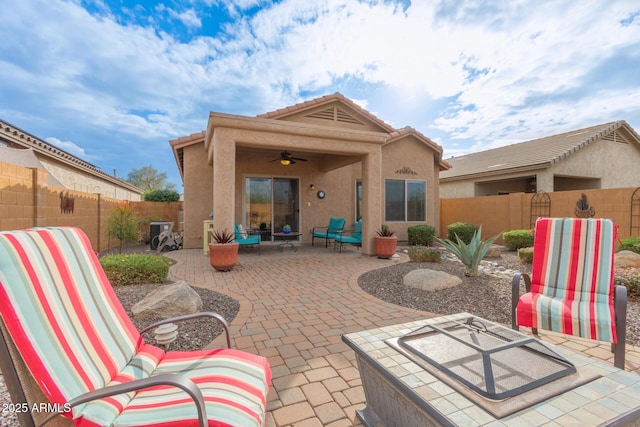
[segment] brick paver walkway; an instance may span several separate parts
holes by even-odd
[[[240,249],[239,263],[232,271],[224,273],[213,270],[201,250],[184,250],[168,253],[170,257],[178,262],[169,269],[173,280],[184,280],[193,285],[211,289],[238,299],[241,304],[240,312],[231,324],[236,348],[266,356],[271,364],[274,379],[269,393],[267,426],[330,427],[361,425],[354,412],[365,406],[365,399],[353,353],[340,339],[346,333],[405,322],[434,315],[393,305],[372,297],[357,287],[357,278],[366,271],[391,265],[395,262],[361,255],[355,248],[348,248],[341,254],[326,248],[306,246],[295,252],[286,249],[281,254],[274,246],[262,245],[261,255],[250,249]],[[605,345],[585,340],[576,340],[553,334],[543,334],[543,338],[612,362],[612,356]],[[634,349],[627,349],[627,370],[640,371],[640,354]]]

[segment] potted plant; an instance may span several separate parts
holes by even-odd
[[[284,234],[290,234],[292,230],[290,225],[286,224],[287,225],[284,225],[282,230]]]
[[[376,254],[378,258],[382,258],[387,259],[392,257],[396,253],[397,243],[397,236],[393,235],[396,234],[386,225],[382,225],[380,229],[375,233],[377,234],[374,239],[375,243]]]
[[[210,265],[218,271],[229,271],[234,267],[237,262],[239,245],[237,242],[234,242],[234,234],[229,232],[226,230],[214,230],[209,232],[212,241],[209,245]]]

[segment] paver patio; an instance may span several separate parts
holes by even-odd
[[[366,271],[391,265],[395,262],[361,255],[354,247],[338,253],[326,248],[306,246],[296,251],[278,252],[275,246],[261,245],[261,255],[249,250],[241,250],[238,264],[231,272],[217,272],[210,267],[209,258],[196,249],[171,252],[167,255],[178,262],[169,268],[171,278],[229,295],[239,300],[242,307],[230,326],[236,348],[268,357],[273,373],[273,382],[269,393],[267,427],[362,426],[354,413],[365,406],[365,399],[353,352],[341,340],[342,334],[438,315],[405,308],[376,299],[360,289],[357,284],[358,277]],[[556,344],[560,344],[612,363],[613,357],[606,344],[543,332],[543,339]],[[640,351],[627,345],[626,369],[640,374]],[[222,344],[221,340],[215,340],[214,345]]]

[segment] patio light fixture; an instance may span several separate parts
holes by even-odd
[[[290,165],[291,164],[291,160],[289,159],[284,158],[280,160],[281,165],[286,166]]]

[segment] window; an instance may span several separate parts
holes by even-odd
[[[426,181],[401,180],[387,179],[385,182],[385,221],[399,221],[403,222],[410,221],[426,221]]]

